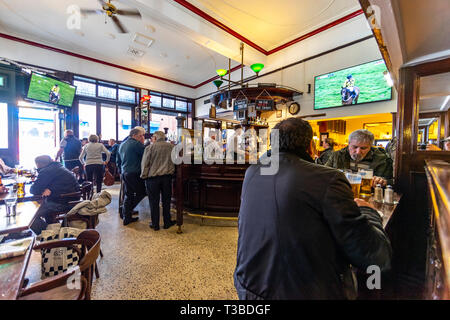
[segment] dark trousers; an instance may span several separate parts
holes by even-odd
[[[85,179],[86,174],[85,174],[83,166],[79,160],[75,160],[71,161],[64,161],[64,167],[70,171],[76,167],[79,167],[79,177],[78,182],[81,184]]]
[[[86,165],[86,168],[87,180],[92,182],[94,186],[94,175],[95,177],[95,184],[97,187],[97,193],[101,192],[102,185],[104,174],[104,165],[100,164],[92,164],[90,165]]]
[[[171,220],[170,212],[170,208],[172,192],[172,175],[164,175],[162,176],[158,176],[147,179],[145,181],[150,204],[152,225],[159,226],[160,216],[160,210],[159,206],[160,202],[160,198],[162,198],[163,213],[164,225],[169,225]]]
[[[36,217],[30,228],[33,232],[37,235],[41,234],[42,230],[46,229],[48,224],[53,222],[52,219],[52,215],[53,213],[70,211],[69,210],[73,207],[66,204],[62,204],[45,200],[40,206],[36,214]]]
[[[124,196],[123,207],[122,212],[125,220],[130,220],[132,216],[132,211],[143,198],[147,196],[145,187],[144,180],[140,178],[140,173],[122,173],[122,181],[124,188]]]

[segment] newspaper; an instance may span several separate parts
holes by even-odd
[[[24,255],[28,249],[33,238],[29,237],[30,238],[26,238],[13,241],[6,243],[0,244],[0,260],[14,257]]]

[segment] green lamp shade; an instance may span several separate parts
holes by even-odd
[[[213,82],[215,86],[219,89],[220,85],[221,86],[223,82],[222,80],[214,80]]]
[[[227,74],[227,70],[225,69],[218,69],[217,68],[216,73],[221,77]]]
[[[264,67],[264,64],[260,63],[256,63],[251,65],[251,69],[256,73],[258,74]]]

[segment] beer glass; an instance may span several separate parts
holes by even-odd
[[[360,194],[360,190],[362,178],[363,177],[359,174],[355,174],[346,172],[345,175],[350,183],[354,196],[354,198],[359,198]]]
[[[360,174],[362,178],[361,183],[361,188],[360,190],[361,196],[366,197],[370,197],[371,195],[372,188],[373,174],[373,170],[371,169],[359,169],[358,174]]]

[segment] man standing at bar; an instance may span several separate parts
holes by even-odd
[[[390,268],[391,254],[391,246],[382,226],[382,219],[378,212],[368,203],[359,199],[354,199],[350,185],[343,173],[314,163],[311,157],[312,139],[313,133],[309,123],[299,118],[289,118],[277,124],[274,128],[279,130],[279,170],[274,175],[261,175],[261,169],[267,165],[257,164],[251,165],[246,172],[243,184],[238,226],[237,264],[234,275],[234,283],[240,299],[336,299],[355,298],[356,292],[350,267],[352,265],[365,271],[368,266],[375,265],[384,271]]]
[[[130,131],[129,138],[120,145],[118,153],[121,165],[122,181],[124,185],[124,198],[122,211],[123,219],[123,225],[127,225],[138,220],[138,217],[132,217],[133,210],[136,206],[146,195],[144,180],[140,179],[141,169],[141,162],[144,151],[144,140],[145,130],[142,128],[135,128]]]
[[[374,188],[378,183],[385,187],[388,184],[393,185],[393,165],[392,160],[389,156],[373,146],[374,136],[369,130],[360,129],[353,132],[349,136],[349,142],[348,146],[333,153],[328,160],[325,165],[331,167],[339,169],[350,169],[353,171],[358,171],[358,169],[373,169],[373,183]]]
[[[150,227],[157,231],[160,229],[160,206],[159,208],[160,198],[162,198],[164,229],[168,229],[176,223],[171,220],[170,209],[172,190],[172,176],[176,170],[171,158],[171,154],[174,147],[171,143],[165,141],[165,133],[161,131],[156,131],[152,137],[152,144],[146,147],[142,161],[141,168],[142,166],[141,178],[145,180],[151,211],[151,222]]]

